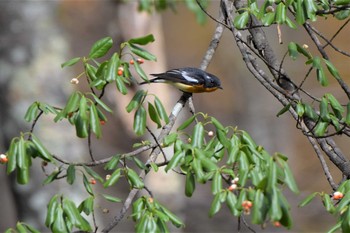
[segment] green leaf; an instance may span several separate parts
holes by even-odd
[[[134,188],[138,189],[142,189],[144,186],[144,184],[142,180],[139,176],[133,169],[127,168],[126,173],[128,180],[132,186]]]
[[[350,15],[350,10],[343,10],[341,11],[340,11],[334,14],[335,16],[338,20],[342,20],[347,19]]]
[[[215,196],[210,208],[209,213],[209,217],[212,217],[220,210],[221,206],[221,193],[217,193]]]
[[[116,84],[118,91],[124,95],[125,95],[129,92],[128,91],[125,85],[123,80],[121,78],[117,77],[116,80]]]
[[[285,183],[288,185],[288,186],[291,191],[295,193],[299,193],[299,190],[296,183],[292,173],[290,169],[290,168],[286,162],[285,161],[283,165],[284,169],[285,180],[284,178]]]
[[[126,111],[129,113],[133,110],[137,108],[142,104],[143,100],[147,93],[146,92],[142,90],[138,90],[135,94],[132,99],[129,103],[126,108]]]
[[[143,37],[133,38],[128,41],[131,44],[145,45],[149,43],[154,42],[155,40],[154,36],[152,34],[148,34],[150,35],[147,35]]]
[[[103,184],[104,188],[110,187],[111,186],[115,184],[119,179],[121,175],[121,169],[119,168],[115,170],[109,178],[104,184],[104,186]]]
[[[253,204],[254,202],[252,213],[252,223],[257,224],[263,224],[265,216],[265,208],[267,207],[264,207],[264,195],[261,189],[257,189],[255,195],[254,200]]]
[[[261,19],[262,24],[265,26],[269,26],[274,22],[276,13],[274,12],[269,12],[265,14]]]
[[[297,49],[297,44],[293,42],[290,42],[288,46],[289,57],[290,56],[293,60],[297,60],[295,59],[298,57],[299,53]]]
[[[142,68],[141,68],[140,64],[136,61],[134,63],[134,67],[136,71],[139,75],[144,81],[148,82],[149,80],[146,74]]]
[[[134,120],[133,129],[137,136],[140,136],[144,134],[146,127],[146,111],[144,107],[142,106],[140,106],[135,113],[134,118]]]
[[[336,0],[334,1],[335,5],[346,5],[350,4],[350,0]]]
[[[237,216],[238,211],[239,212],[236,208],[237,198],[235,194],[229,191],[227,193],[226,199],[226,203],[229,208],[232,215]]]
[[[96,76],[97,68],[92,65],[88,64],[90,63],[85,63],[85,72],[88,77],[91,81],[99,80],[103,81],[100,79]],[[96,85],[91,85],[90,83],[90,86],[94,86]]]
[[[92,196],[94,196],[94,194],[90,183],[87,178],[85,174],[83,174],[83,183],[86,191]]]
[[[61,68],[67,67],[68,66],[72,66],[74,65],[81,60],[81,57],[77,57],[73,58],[61,64]]]
[[[191,197],[195,189],[195,178],[193,173],[189,171],[188,171],[186,175],[185,190],[185,194],[187,197]]]
[[[269,193],[269,197],[271,202],[271,204],[269,212],[270,217],[272,221],[279,221],[282,217],[282,210],[280,205],[278,192],[279,192],[275,186],[273,189],[272,187],[272,191],[273,192]]]
[[[119,58],[117,53],[114,53],[109,61],[107,65],[105,76],[105,80],[109,82],[115,81],[117,78],[117,71],[119,62]]]
[[[221,175],[219,171],[216,171],[214,174],[212,181],[212,186],[211,188],[212,192],[214,195],[222,191],[222,179]]]
[[[176,133],[171,133],[165,137],[163,141],[164,146],[166,147],[172,145],[178,138],[178,134]]]
[[[183,130],[187,128],[191,123],[192,125],[193,120],[194,122],[196,118],[196,116],[194,115],[192,116],[182,123],[177,129],[177,131]]]
[[[296,43],[298,52],[302,54],[307,58],[312,60],[312,56],[308,51],[298,44],[297,45]]]
[[[82,224],[82,218],[77,208],[73,202],[65,198],[64,197],[62,202],[63,206],[63,211],[65,215],[66,215],[69,220],[73,225],[78,227],[79,228]]]
[[[321,66],[321,68],[316,70],[317,78],[317,79],[323,87],[324,86],[328,86],[329,82],[326,76],[323,68]]]
[[[335,210],[335,208],[332,200],[328,194],[324,194],[322,197],[323,204],[325,207],[327,211],[328,212],[332,214],[334,214]]]
[[[193,147],[202,148],[203,144],[204,136],[204,128],[202,123],[200,122],[198,123],[197,123],[193,130],[192,139],[191,143]]]
[[[317,9],[318,10],[314,0],[304,0],[303,2],[305,7],[305,11],[308,17],[311,21],[316,21],[317,17],[316,16]]]
[[[299,207],[303,207],[310,203],[318,194],[319,193],[315,192],[311,194],[306,197],[299,205]]]
[[[51,228],[53,232],[68,233],[68,228],[67,230],[66,222],[63,216],[63,210],[61,205],[58,205],[56,210],[55,219]]]
[[[314,107],[312,107],[308,104],[304,104],[305,114],[306,116],[315,121],[319,118],[319,117],[313,108]]]
[[[174,226],[178,228],[180,227],[184,227],[184,223],[182,222],[180,218],[179,218],[169,210],[163,206],[160,206],[160,208],[164,214],[166,214],[169,219]]]
[[[296,0],[296,5],[295,9],[296,13],[296,22],[300,25],[304,24],[306,20],[305,11],[304,12],[303,1],[305,0]]]
[[[246,11],[242,13],[235,17],[234,22],[233,21],[234,26],[238,29],[242,29],[245,28],[248,22],[250,16],[248,11]]]
[[[85,165],[83,165],[84,168],[87,173],[92,177],[97,180],[98,180],[102,183],[104,181],[102,177],[92,169],[89,167]]]
[[[148,103],[148,112],[150,117],[153,122],[157,124],[157,128],[160,128],[161,126],[161,122],[157,112],[154,106],[149,101]]]
[[[327,68],[332,75],[334,77],[338,80],[341,79],[341,78],[337,69],[336,68],[329,60],[323,59],[323,60],[325,63],[327,67]]]
[[[97,138],[100,138],[102,133],[101,130],[101,126],[100,119],[99,119],[97,110],[94,104],[93,103],[90,107],[90,128],[94,134],[95,134]]]
[[[179,165],[179,164],[184,157],[185,157],[185,153],[187,152],[184,151],[177,151],[173,156],[165,168],[166,173],[167,172],[172,169]]]
[[[45,226],[49,228],[51,228],[51,226],[55,220],[55,214],[59,203],[58,200],[58,194],[55,194],[50,200],[47,206],[47,213],[45,222]]]
[[[242,151],[240,151],[239,154],[238,158],[239,168],[239,182],[240,186],[244,186],[248,177],[249,171],[249,162],[246,154]]]
[[[90,213],[92,213],[94,209],[94,196],[90,196],[82,202],[79,206],[78,208],[81,213],[83,211],[86,215],[90,215]]]
[[[322,121],[327,122],[331,121],[330,120],[329,112],[328,107],[328,99],[326,97],[322,97],[322,99],[320,103],[320,116],[322,120]]]
[[[334,233],[339,231],[341,227],[342,221],[340,221],[335,225],[328,231],[326,232],[329,233]]]
[[[36,118],[38,115],[39,110],[38,108],[38,104],[39,103],[35,102],[31,104],[25,114],[24,118],[27,122],[31,122],[36,119]]]
[[[157,60],[156,56],[150,53],[144,49],[140,47],[133,44],[128,44],[128,48],[129,47],[131,52],[136,55],[140,57],[145,59],[146,60],[156,61]],[[134,65],[137,63],[136,61]]]
[[[18,144],[17,161],[17,165],[19,169],[28,169],[29,167],[29,161],[27,157],[28,156],[26,152],[25,143],[25,141],[23,137],[21,136],[19,141]]]
[[[43,185],[46,185],[54,181],[57,177],[62,171],[61,169],[57,168],[43,181]]]
[[[295,23],[288,17],[286,17],[286,22],[285,22],[288,27],[293,29],[297,29],[297,27]]]
[[[9,149],[7,153],[8,158],[7,169],[7,174],[9,174],[13,172],[16,168],[17,166],[17,162],[18,144],[18,138],[13,138],[10,143]]]
[[[91,94],[98,105],[102,107],[102,108],[108,112],[112,113],[114,111],[110,108],[101,100],[95,95],[92,93]]]
[[[160,100],[157,96],[155,96],[154,103],[156,107],[156,109],[158,113],[158,114],[163,121],[167,124],[169,123],[169,118],[167,113],[163,105]]]
[[[116,168],[120,160],[121,156],[122,155],[116,155],[114,156],[113,156],[109,162],[105,165],[104,169],[107,170],[112,170]]]
[[[345,111],[343,107],[333,95],[329,93],[326,93],[325,96],[328,100],[335,114],[338,119],[341,119],[342,117],[342,113]]]
[[[134,221],[136,221],[141,218],[143,209],[145,208],[145,202],[144,204],[145,199],[142,197],[139,198],[135,201],[133,202],[132,207],[132,217]]]
[[[77,137],[81,138],[85,138],[87,137],[89,133],[88,134],[89,123],[87,117],[83,118],[79,115],[77,115],[75,119],[75,123],[76,133]]]
[[[281,24],[285,23],[286,19],[286,7],[283,2],[281,2],[277,5],[276,12],[276,23]]]
[[[345,122],[349,127],[350,123],[350,101],[347,105],[347,112]]]
[[[39,152],[39,156],[46,161],[51,162],[55,161],[54,160],[51,154],[41,142],[34,134],[31,134],[32,140],[36,148]]]
[[[98,58],[104,56],[109,50],[112,46],[113,45],[113,41],[111,37],[106,37],[104,38],[103,38],[94,43],[91,49],[89,54],[89,58]]]
[[[320,121],[321,122],[318,122],[314,129],[314,134],[319,137],[324,136],[326,131],[329,124],[328,122],[324,122]]]
[[[24,224],[27,229],[27,231],[28,229],[30,233],[40,233],[40,231],[39,231],[33,227],[31,225],[27,224],[24,223]]]
[[[75,179],[75,166],[73,165],[69,165],[67,171],[67,183],[71,185],[74,183]]]
[[[105,194],[102,194],[103,197],[107,200],[111,202],[113,202],[117,203],[122,202],[122,199],[109,195]]]

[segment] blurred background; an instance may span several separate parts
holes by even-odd
[[[118,43],[132,38],[152,33],[157,40],[146,48],[158,57],[158,62],[144,62],[143,67],[147,73],[162,72],[169,69],[189,66],[198,67],[208,46],[216,24],[208,18],[204,25],[199,25],[194,14],[187,9],[181,0],[174,11],[168,10],[159,14],[150,14],[137,12],[137,1],[122,2],[109,0],[101,1],[55,0],[57,1],[0,1],[0,90],[2,94],[0,98],[0,152],[4,153],[7,149],[11,138],[29,130],[30,124],[25,122],[23,117],[28,106],[35,101],[46,102],[55,106],[62,106],[73,89],[86,90],[86,85],[82,82],[77,86],[70,84],[70,80],[83,70],[79,65],[61,70],[60,64],[74,57],[88,55],[91,46],[96,40],[110,35],[115,43],[114,51],[119,51]],[[255,140],[271,153],[280,152],[287,155],[301,192],[299,195],[288,193],[294,219],[294,227],[290,232],[324,232],[334,225],[337,220],[327,214],[320,201],[314,201],[306,208],[299,208],[297,204],[311,192],[322,191],[331,192],[318,160],[306,138],[297,130],[295,122],[287,113],[277,118],[276,115],[282,107],[248,72],[236,47],[231,32],[225,31],[218,49],[207,71],[218,76],[222,81],[224,89],[211,93],[193,96],[196,110],[214,116],[226,125],[232,125],[249,132]],[[56,181],[53,185],[43,186],[41,182],[45,179],[40,164],[36,161],[31,170],[33,176],[29,185],[21,186],[15,185],[14,176],[6,176],[6,166],[1,166],[0,175],[2,206],[0,210],[0,232],[15,225],[17,220],[28,222],[44,232],[48,230],[43,225],[46,213],[46,204],[55,192],[66,194],[78,203],[88,196],[83,187],[69,186],[63,181]],[[163,175],[151,174],[146,178],[147,185],[158,199],[182,218],[186,225],[186,229],[173,229],[174,232],[235,232],[237,222],[225,207],[218,215],[208,219],[208,213],[212,199],[209,187],[198,186],[192,199],[184,197],[183,183],[185,177],[179,177],[171,173]],[[111,88],[106,94],[105,99],[115,111],[104,128],[104,135],[101,140],[93,142],[93,149],[97,159],[132,150],[132,143],[142,140],[133,134],[131,117],[124,110],[132,95],[123,96]],[[63,122],[54,125],[52,117],[43,117],[35,132],[53,153],[71,161],[89,161],[86,140],[75,139],[75,129]],[[303,30],[297,31],[282,27],[283,44],[278,44],[277,30],[274,26],[266,30],[278,56],[282,58],[290,41],[311,45],[309,50],[315,50]],[[169,112],[182,93],[164,84],[142,87],[158,95]],[[96,206],[98,224],[103,228],[118,212],[123,204],[111,204],[101,201]],[[345,101],[334,82],[327,89],[319,87],[314,80],[307,81],[305,87],[316,96],[320,96],[326,91]],[[302,62],[287,61],[287,72],[298,83],[303,79],[306,69]],[[330,18],[315,25],[327,36],[332,36],[341,23]],[[348,63],[339,55],[333,53],[331,59],[345,79],[349,77]],[[346,29],[334,42],[343,50],[349,50],[348,36],[350,31]],[[133,221],[126,217],[114,232],[133,232]],[[128,187],[124,185],[110,191],[110,194],[123,198],[128,194]],[[217,18],[219,1],[212,1],[207,11]],[[286,232],[286,229],[267,226],[265,231],[254,225],[255,231],[276,232]],[[337,140],[346,153],[350,147],[340,136]],[[190,115],[186,107],[180,115],[184,119]],[[335,172],[335,179],[339,180],[339,174]],[[248,230],[244,226],[242,232]]]

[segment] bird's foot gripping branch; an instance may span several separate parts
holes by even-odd
[[[172,130],[178,115],[189,97],[187,92],[179,100],[180,108],[176,105],[169,117],[159,98],[143,90],[136,91],[124,111],[134,112],[133,128],[136,135],[141,136],[147,132],[152,136],[152,140],[134,144],[133,150],[127,153],[117,153],[113,156],[96,160],[92,150],[91,136],[101,140],[103,125],[107,124],[108,117],[113,111],[102,99],[108,85],[114,84],[119,92],[124,95],[129,94],[128,86],[136,82],[136,76],[140,77],[143,81],[148,82],[148,78],[141,66],[144,60],[155,61],[156,57],[140,47],[154,41],[152,34],[145,37],[132,39],[120,45],[120,53],[114,52],[109,59],[102,59],[113,46],[112,38],[105,38],[98,41],[93,45],[88,56],[75,58],[63,64],[62,67],[71,66],[81,61],[85,70],[81,74],[71,80],[71,84],[78,84],[82,79],[89,84],[90,92],[75,91],[70,95],[65,106],[59,107],[35,101],[28,109],[24,119],[33,124],[30,130],[13,139],[6,154],[0,155],[0,162],[7,165],[7,174],[16,172],[18,184],[26,185],[30,180],[32,163],[41,160],[45,177],[43,184],[48,185],[57,180],[65,179],[68,185],[76,186],[80,181],[86,190],[85,197],[77,204],[67,197],[58,193],[48,202],[45,226],[54,232],[71,232],[75,230],[90,231],[100,229],[104,232],[108,232],[118,224],[128,209],[132,207],[132,219],[136,222],[135,229],[139,232],[168,232],[168,222],[177,227],[184,227],[183,221],[158,201],[144,183],[148,172],[175,172],[184,179],[186,197],[191,197],[198,185],[211,185],[212,203],[208,211],[210,218],[220,210],[222,205],[226,205],[239,222],[244,215],[251,215],[251,223],[260,225],[270,222],[276,226],[282,225],[290,229],[292,223],[289,204],[282,192],[282,187],[287,187],[297,194],[298,190],[284,155],[277,153],[271,156],[262,146],[258,146],[246,132],[230,126],[225,127],[215,118],[202,113],[197,113],[181,124],[176,130]],[[53,115],[54,122],[67,121],[75,128],[77,137],[87,139],[89,152],[85,162],[65,161],[61,156],[52,154],[34,133],[38,121],[45,115]],[[122,209],[116,214],[117,205],[102,209],[104,213],[111,213],[115,215],[113,222],[104,228],[96,220],[95,216],[101,208],[96,208],[96,201],[100,197],[112,203],[124,202]],[[131,190],[127,198],[117,197],[105,194],[109,188],[120,185],[122,179],[126,180]],[[158,154],[163,153],[166,147],[174,148],[169,160],[156,162]],[[19,221],[15,229],[20,232],[38,232],[35,228]],[[147,126],[147,115],[158,128],[158,132],[150,130]],[[146,190],[149,195],[133,200],[135,196],[141,190]],[[104,178],[95,169],[100,165],[107,174]],[[147,151],[151,154],[145,162],[140,155]],[[221,87],[216,80],[215,87]],[[13,232],[11,228],[6,232]]]

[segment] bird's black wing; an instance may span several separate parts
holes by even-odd
[[[184,68],[180,69],[173,69],[168,71],[164,73],[155,74],[151,74],[151,75],[157,77],[154,79],[150,81],[152,82],[170,82],[188,84],[194,84],[199,85],[204,84],[205,81],[202,76],[199,69],[191,68]]]

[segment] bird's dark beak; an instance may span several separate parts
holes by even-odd
[[[218,88],[222,90],[223,90],[223,89],[220,85]]]

